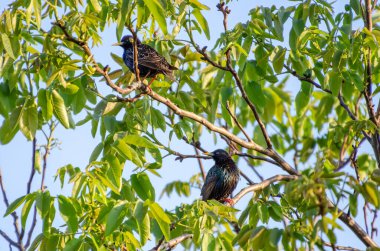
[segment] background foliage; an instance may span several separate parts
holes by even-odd
[[[196,0],[119,0],[61,0],[15,0],[1,13],[0,104],[1,121],[0,142],[8,145],[19,131],[33,144],[32,166],[26,194],[17,199],[8,200],[3,183],[6,171],[0,176],[0,182],[5,204],[4,217],[13,217],[15,234],[0,227],[0,234],[13,248],[36,250],[105,250],[170,249],[181,243],[185,249],[221,250],[246,249],[284,250],[323,248],[343,249],[349,243],[337,243],[337,231],[353,232],[364,246],[375,248],[378,228],[377,212],[380,206],[379,180],[380,156],[380,123],[379,86],[380,79],[378,10],[377,1],[348,1],[343,12],[334,12],[331,4],[323,0],[290,2],[289,6],[255,7],[234,26],[228,26],[229,4],[243,4],[245,2],[209,4]],[[160,192],[151,181],[153,176],[162,176],[163,159],[169,155],[178,156],[178,167],[188,158],[200,157],[205,141],[211,132],[215,149],[225,143],[239,166],[252,166],[252,171],[244,172],[241,182],[246,188],[233,198],[240,210],[214,201],[181,204],[179,200],[167,207],[159,202]],[[105,46],[99,33],[107,29],[109,24],[116,24],[115,42],[128,32],[135,33],[177,67],[175,83],[162,78],[155,81],[149,90],[126,68],[119,54],[111,54],[108,60],[116,63],[117,67],[108,68],[109,61],[99,62],[93,48]],[[101,136],[86,166],[65,165],[56,170],[56,182],[71,189],[70,195],[47,189],[45,183],[48,156],[60,145],[54,134],[56,127],[74,129],[89,124],[92,137]],[[175,181],[166,185],[161,195],[175,193],[186,198],[203,184],[203,164],[200,158],[199,167],[187,181]],[[225,30],[215,40],[214,48],[206,48],[197,42],[202,39],[211,39],[209,21],[204,17],[211,7],[222,12],[216,18]],[[263,165],[275,165],[274,177],[263,177],[258,168]],[[185,154],[173,141],[194,146],[196,155]],[[40,189],[34,190],[31,185],[38,172],[40,176]],[[37,221],[42,221],[42,231],[33,235]],[[132,170],[132,175],[123,175],[124,169]]]

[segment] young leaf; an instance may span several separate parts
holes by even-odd
[[[75,251],[80,250],[80,248],[83,242],[81,239],[74,238],[72,239],[68,242],[66,244],[63,250],[64,251]]]
[[[146,200],[149,199],[152,201],[156,200],[155,199],[155,190],[152,185],[147,174],[145,173],[140,173],[136,174],[132,174],[131,177],[131,181],[133,189],[135,190],[137,194],[142,200]]]
[[[143,0],[145,4],[148,8],[164,33],[165,34],[167,34],[167,27],[166,20],[164,15],[165,11],[158,0]]]
[[[156,220],[165,238],[165,240],[169,240],[170,238],[170,228],[169,223],[170,225],[170,220],[169,218],[161,207],[157,203],[153,202],[149,204],[149,206],[150,212],[155,220]]]
[[[26,200],[27,196],[23,196],[19,198],[12,202],[8,207],[4,215],[4,217],[5,217],[12,213],[13,212]]]
[[[204,32],[208,40],[210,40],[210,33],[208,23],[204,16],[202,14],[199,9],[194,9],[192,13],[195,17],[197,19],[198,23]]]
[[[129,144],[131,144],[139,147],[152,148],[156,148],[157,146],[153,143],[147,139],[138,135],[128,135],[124,137],[124,141]]]
[[[127,209],[126,204],[127,206],[127,202],[120,202],[120,203],[114,206],[109,213],[107,219],[106,224],[105,235],[107,236],[111,234],[116,228],[120,226],[126,215]]]
[[[66,223],[69,229],[69,232],[74,233],[77,231],[78,227],[78,220],[76,216],[76,211],[72,203],[69,199],[62,195],[59,195],[58,198],[59,210],[61,215],[63,219]]]
[[[54,111],[53,109],[54,114],[56,117],[65,128],[69,128],[70,127],[69,123],[69,119],[65,104],[64,105],[64,101],[60,94],[55,90],[53,90],[52,94],[52,100]]]

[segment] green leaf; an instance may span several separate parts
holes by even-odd
[[[99,156],[102,151],[104,146],[103,143],[104,142],[100,142],[94,149],[90,157],[89,162],[95,161]]]
[[[19,127],[19,120],[21,119],[23,111],[23,107],[19,107],[15,109],[14,109],[10,116],[4,120],[3,124],[0,129],[0,140],[2,144],[6,144],[10,142],[18,131]]]
[[[13,51],[11,41],[7,34],[6,34],[2,32],[1,37],[4,48],[7,53],[11,58],[15,60],[16,58],[16,57]]]
[[[336,71],[333,71],[329,72],[329,82],[330,90],[331,90],[333,95],[337,97],[340,92],[342,84],[342,77],[340,73]]]
[[[143,164],[136,151],[131,147],[122,139],[118,139],[114,142],[113,146],[120,155],[124,158],[130,160],[135,164],[138,166],[142,167],[143,165]]]
[[[29,214],[31,207],[35,201],[36,195],[35,193],[31,193],[26,196],[24,205],[22,209],[21,216],[21,224],[24,229],[25,229],[27,218]]]
[[[167,34],[167,26],[165,16],[165,11],[158,0],[143,0],[145,4],[148,8],[149,10],[152,14],[154,18],[157,22],[162,30],[164,34]]]
[[[58,198],[59,210],[61,215],[63,219],[66,223],[68,227],[69,232],[73,233],[77,233],[76,232],[78,228],[78,220],[76,216],[76,211],[72,203],[69,199],[62,195],[59,195]]]
[[[22,114],[19,125],[20,129],[25,136],[28,140],[32,140],[34,138],[38,125],[38,119],[37,106],[34,101],[33,99],[29,99],[24,106],[25,106],[24,111]]]
[[[127,211],[127,206],[126,208],[127,202],[120,202],[114,206],[109,213],[106,222],[105,235],[107,236],[111,234],[112,232],[116,230],[116,228],[120,226],[126,215]]]
[[[63,250],[64,251],[75,251],[80,250],[80,248],[83,242],[81,239],[74,238],[72,239],[68,242],[66,244]]]
[[[148,206],[144,205],[144,203],[140,201],[139,200],[136,204],[135,210],[134,211],[134,215],[137,221],[140,238],[141,246],[145,245],[150,235],[150,219],[147,213],[148,209]]]
[[[204,32],[208,40],[210,40],[210,33],[208,23],[204,16],[202,14],[199,9],[194,9],[192,13],[195,17],[197,19],[198,23]]]
[[[40,89],[38,92],[38,104],[40,108],[41,106],[42,114],[43,116],[46,121],[50,120],[53,114],[53,108],[52,97],[51,92],[49,92],[45,89]]]
[[[43,233],[40,234],[36,236],[36,237],[31,244],[28,250],[29,251],[33,251],[37,249],[41,242],[44,238],[44,237]]]
[[[107,171],[107,177],[110,182],[116,187],[118,191],[120,191],[122,184],[122,175],[123,167],[119,160],[116,156],[110,156],[110,155],[106,157],[107,162],[108,162],[110,167]]]
[[[278,229],[279,228],[275,228],[270,231],[269,240],[269,244],[273,247],[278,247],[278,244],[281,238],[282,234],[282,230]]]
[[[96,0],[90,0],[91,6],[94,8],[95,12],[100,12],[102,9],[98,1]]]
[[[121,11],[120,9],[119,14],[117,22],[117,28],[116,35],[117,33],[117,38],[120,42],[122,36],[123,30],[124,29],[126,20],[127,20],[129,8],[131,7],[130,0],[122,0]]]
[[[298,116],[301,116],[305,112],[310,99],[310,96],[306,94],[302,91],[299,91],[296,97],[296,111]]]
[[[137,194],[142,200],[146,200],[148,199],[152,201],[156,200],[155,199],[155,190],[152,185],[147,174],[145,173],[139,173],[137,174],[132,174],[131,177],[131,181],[133,189],[135,190]]]
[[[126,143],[134,145],[139,147],[152,148],[157,148],[157,146],[153,143],[144,137],[137,135],[128,135],[123,138],[123,139]]]
[[[6,211],[4,215],[4,217],[5,217],[12,213],[13,212],[26,200],[27,196],[26,194],[25,196],[23,196],[19,198],[14,201],[8,206]]]
[[[165,118],[160,110],[156,109],[152,107],[151,108],[151,122],[154,128],[160,128],[164,133],[166,129],[166,125]]]
[[[273,63],[273,67],[276,73],[280,74],[282,70],[284,65],[286,50],[284,48],[280,47],[277,48],[279,48],[272,61]]]
[[[41,215],[41,218],[45,218],[45,216],[49,213],[50,207],[50,203],[51,199],[49,191],[44,191],[46,192],[39,192],[37,193],[36,202],[36,206],[40,215]]]
[[[40,29],[41,21],[41,0],[32,0],[34,10],[35,22],[37,26],[38,31]]]
[[[69,128],[70,127],[69,123],[69,119],[65,104],[64,105],[64,101],[60,94],[55,90],[53,90],[52,95],[53,110],[54,114],[56,117],[65,128]]]
[[[375,183],[371,182],[367,182],[363,184],[364,190],[364,195],[367,195],[367,201],[371,202],[376,208],[379,208],[380,204],[380,195],[379,191],[376,186]]]
[[[207,6],[201,3],[197,0],[189,0],[189,2],[192,6],[202,10],[208,10],[211,9]]]
[[[156,220],[165,238],[165,240],[169,240],[170,238],[170,223],[171,223],[169,218],[164,211],[160,206],[160,205],[154,202],[153,202],[149,204],[149,206],[150,212],[155,220]]]

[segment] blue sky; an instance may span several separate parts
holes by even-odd
[[[84,169],[95,146],[100,142],[100,138],[92,138],[90,125],[86,124],[73,130],[65,130],[61,125],[57,128],[55,136],[61,142],[60,146],[52,151],[49,157],[46,179],[46,184],[52,195],[71,192],[67,184],[62,191],[58,181],[54,182],[53,176],[58,168],[70,163]],[[18,133],[11,143],[7,145],[0,145],[0,166],[2,170],[10,202],[26,193],[26,183],[29,177],[31,165],[32,142],[27,142],[22,134]],[[151,177],[151,181],[157,190],[156,195],[160,194],[164,185],[171,181],[178,180],[186,181],[199,170],[197,161],[193,159],[186,159],[182,162],[176,161],[174,155],[164,159],[163,167],[160,171],[162,178]],[[229,17],[229,27],[233,27],[237,23],[246,21],[249,10],[259,5],[268,6],[282,4],[293,4],[297,2],[279,1],[238,0],[229,4],[232,11]],[[121,55],[121,48],[110,46],[116,42],[115,25],[113,24],[102,34],[103,44],[93,50],[96,60],[104,64],[108,64],[116,70],[117,66],[110,57],[111,52]],[[204,13],[209,24],[212,38],[216,38],[223,30],[221,13],[216,11],[216,1],[208,0],[203,2],[210,7],[211,11]],[[164,196],[159,203],[170,210],[181,203],[190,203],[195,199],[199,198],[200,191],[193,188],[191,198],[179,198],[173,194],[171,198]],[[201,142],[204,148],[211,151],[218,148],[224,148],[226,142],[219,140],[215,146],[212,136],[206,130]],[[356,237],[348,230],[338,236],[340,244],[363,247]],[[257,169],[265,177],[269,177],[274,174],[283,173],[280,169],[269,164],[265,164]],[[13,237],[14,233],[11,217],[4,218],[0,217],[0,229],[6,232]],[[193,147],[174,140],[172,147],[185,154],[193,154]],[[239,167],[257,183],[257,178],[241,160]],[[202,46],[207,45],[211,47],[214,41],[208,41],[202,36],[198,36],[197,41]],[[237,204],[237,208],[243,208],[251,196],[247,196]],[[39,189],[40,175],[34,179],[33,190]],[[124,171],[124,176],[129,177],[132,172],[132,167],[127,165]],[[337,1],[336,8],[342,10],[347,1]],[[294,94],[300,87],[298,81],[292,78],[294,89]],[[37,144],[44,144],[43,137],[40,132],[37,136]],[[203,162],[207,170],[213,165],[213,161],[207,160]],[[5,8],[9,0],[1,0],[0,5],[0,11]],[[246,185],[245,180],[241,179],[236,192]],[[6,246],[6,242],[0,236],[0,251]],[[0,205],[0,216],[5,212],[5,207],[1,200]],[[75,118],[76,122],[83,118],[85,114],[80,114]],[[167,135],[161,133],[160,137],[164,142]],[[40,223],[37,227],[36,232],[42,231]],[[106,93],[110,92],[106,87],[100,89]],[[369,151],[368,144],[363,149]],[[57,221],[56,227],[62,223]],[[98,82],[98,86],[103,84]]]

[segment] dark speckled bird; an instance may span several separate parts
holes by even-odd
[[[137,39],[138,60],[138,64],[139,74],[142,79],[148,78],[152,78],[149,84],[151,84],[158,74],[162,74],[166,76],[170,79],[174,81],[173,70],[177,70],[177,68],[169,64],[164,57],[160,55],[157,51],[148,45],[141,43],[139,39]],[[124,62],[130,70],[134,73],[134,63],[133,50],[134,52],[133,43],[133,36],[129,35],[125,35],[122,39],[120,43],[113,44],[114,46],[118,45],[124,49],[123,58]]]
[[[206,155],[212,156],[216,164],[211,168],[207,174],[206,179],[201,191],[202,200],[206,201],[213,199],[217,200],[221,202],[228,202],[231,204],[228,198],[236,187],[240,177],[239,174],[239,170],[234,162],[227,152],[221,149],[219,149],[210,153],[206,153]]]

